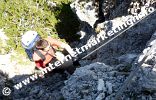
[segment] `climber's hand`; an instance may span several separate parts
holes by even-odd
[[[76,61],[73,61],[73,65],[76,66],[81,66],[78,60],[74,60]]]

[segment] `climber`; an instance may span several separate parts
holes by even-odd
[[[57,40],[50,37],[43,39],[41,38],[37,32],[33,31],[27,31],[22,37],[22,45],[24,49],[25,47],[25,50],[29,58],[29,59],[34,61],[36,65],[36,68],[39,70],[41,70],[47,66],[48,64],[53,62],[57,60],[61,61],[65,60],[62,58],[64,58],[64,54],[60,52],[64,52],[62,51],[65,50],[71,55],[73,52],[72,48],[67,44],[63,42]],[[69,67],[71,65],[72,67],[72,63],[70,65],[69,63]],[[63,67],[62,65],[61,67]],[[71,71],[70,73],[72,73]]]

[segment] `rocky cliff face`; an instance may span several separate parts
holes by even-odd
[[[143,20],[136,25],[129,29],[120,36],[114,40],[110,43],[98,50],[93,54],[85,59],[80,61],[83,67],[77,69],[73,75],[65,82],[65,85],[62,91],[63,96],[68,100],[75,100],[73,99],[80,100],[112,100],[119,89],[123,84],[124,81],[135,68],[133,67],[134,63],[139,61],[141,59],[141,55],[145,55],[148,48],[155,44],[151,41],[155,41],[155,36],[154,34],[156,30],[156,21],[155,16],[156,18],[156,13],[153,14]],[[116,0],[116,6],[112,8],[111,13],[108,17],[106,21],[102,22],[102,21],[98,15],[100,11],[97,11],[98,7],[94,1],[90,1],[76,0],[71,6],[74,11],[77,15],[81,22],[85,25],[79,33],[83,36],[80,43],[79,42],[79,47],[97,37],[96,35],[101,33],[106,34],[109,30],[114,29],[124,22],[126,20],[133,17],[140,13],[144,13],[144,6],[151,6],[155,7],[155,1],[150,0],[144,1],[133,1],[129,0],[129,1]],[[135,78],[125,91],[122,98],[124,100],[138,99],[145,100],[155,98],[156,95],[155,90],[155,66],[154,68],[155,62],[154,50],[148,59],[142,66],[142,71],[138,72],[137,76]],[[86,54],[89,54],[93,50],[102,45],[102,43],[88,50]],[[103,8],[103,13],[105,16],[104,11],[109,14],[109,11]],[[87,13],[89,7],[89,12],[97,12],[95,13]],[[94,16],[93,20],[89,18]],[[79,7],[81,4],[81,10]]]
[[[156,88],[156,76],[155,78],[156,74],[156,68],[155,70],[156,66],[155,68],[156,61],[155,56],[156,51],[155,53],[156,48],[155,47],[149,56],[148,56],[146,60],[143,64],[142,66],[142,70],[140,74],[139,75],[140,78],[141,76],[140,80],[137,81],[141,82],[138,84],[143,87],[143,89],[150,91],[155,92]],[[147,43],[146,47],[143,51],[143,52],[138,59],[139,62],[145,54],[150,50],[152,46],[155,46],[156,36],[156,31],[152,36],[151,38]]]
[[[155,27],[155,14],[152,14],[152,15],[147,18],[146,18],[136,25],[129,29],[116,39],[115,39],[110,43],[99,50],[91,57],[90,58],[93,62],[100,61],[98,62],[103,62],[107,64],[112,65],[116,64],[117,62],[118,57],[123,55],[126,54],[138,54],[142,52],[142,51],[145,47],[146,43],[154,32],[156,28]],[[82,30],[78,33],[82,35],[82,38],[80,42],[78,43],[79,47],[85,44],[90,41],[96,37],[97,33],[101,33],[105,34],[109,31],[116,28],[120,25],[124,23],[124,21],[125,21],[133,17],[135,16],[133,16],[128,14],[128,7],[130,8],[128,4],[125,4],[128,2],[120,2],[117,0],[118,2],[118,6],[115,7],[117,8],[113,10],[114,15],[112,15],[113,20],[106,20],[105,22],[97,23],[97,24],[94,30],[93,27],[95,23],[93,25],[92,22],[93,20],[86,17],[81,21],[83,24]],[[71,6],[72,8],[76,13],[80,21],[83,15],[88,16],[93,16],[91,15],[87,15],[86,11],[88,11],[89,10],[84,7],[83,6],[80,10],[77,6],[77,5],[82,3],[87,5],[88,3],[92,4],[95,2],[91,1],[83,1],[76,0]],[[97,8],[91,5],[89,6],[90,5],[87,6],[92,7],[94,8],[90,10],[93,10]],[[99,46],[99,44],[97,47],[93,47],[88,53]],[[121,14],[122,12],[122,16],[117,14]],[[124,10],[123,14],[122,11],[122,10]],[[81,12],[82,13],[77,13],[77,12]],[[143,9],[142,12],[143,13],[144,13]],[[90,13],[88,14],[92,14],[94,13]],[[97,18],[98,20],[98,17],[94,17]],[[131,3],[130,1],[129,4]],[[119,16],[121,17],[116,17]]]
[[[117,92],[118,86],[119,88],[125,79],[125,75],[121,73],[116,71],[113,67],[106,65],[102,63],[97,62],[80,68],[76,70],[74,74],[66,81],[65,80],[65,85],[63,89],[62,90],[63,96],[68,100],[101,100],[105,98],[107,100],[111,100],[111,99],[114,95],[115,92]]]
[[[106,65],[103,63],[98,62],[76,69],[75,73],[66,81],[65,80],[65,85],[62,89],[62,93],[65,99],[70,100],[75,100],[73,99],[80,100],[112,100],[116,99],[114,98],[117,92],[118,93],[120,88],[122,87],[124,82],[135,68],[134,64],[137,62],[141,61],[142,57],[147,53],[151,46],[155,45],[156,38],[154,33],[151,38],[147,43],[147,45],[143,52],[137,55],[135,54],[126,54],[119,57],[118,56],[118,61],[122,63],[116,66],[111,67],[113,66]],[[136,76],[132,79],[131,84],[129,84],[122,95],[122,99],[125,100],[133,100],[135,99],[140,100],[144,100],[153,99],[156,97],[156,93],[155,92],[156,88],[155,86],[156,82],[155,61],[155,48],[152,52],[147,58],[146,62],[143,63],[140,70],[137,72]]]
[[[69,100],[112,100],[126,79],[135,68],[133,65],[140,60],[142,56],[146,54],[146,53],[152,45],[155,45],[154,41],[156,41],[155,30],[156,32],[156,13],[152,13],[148,18],[146,18],[131,28],[126,31],[120,36],[98,50],[95,53],[84,59],[80,59],[81,68],[77,68],[73,75],[71,75],[68,79],[67,74],[48,74],[44,79],[40,79],[26,86],[21,89],[14,92],[13,99],[18,100],[37,100],[35,99],[44,100],[58,100],[62,99]],[[102,3],[102,0],[75,0],[71,5],[71,9],[75,12],[81,24],[81,30],[77,33],[81,35],[80,41],[70,44],[74,46],[80,47],[91,41],[99,34],[106,34],[110,30],[115,29],[118,25],[123,24],[125,20],[132,18],[135,15],[139,13],[144,13],[144,6],[146,5],[155,7],[155,0],[139,0],[135,1],[131,0],[104,0]],[[124,92],[122,96],[122,100],[150,100],[156,98],[155,88],[156,90],[155,83],[156,85],[155,76],[155,52],[154,50],[145,63],[141,66],[142,68],[132,82]],[[101,43],[93,47],[84,53],[78,56],[83,57],[104,43],[105,42],[101,42]],[[18,78],[14,77],[13,79],[15,83],[19,81],[22,77],[27,77],[31,72],[24,75],[17,74]]]

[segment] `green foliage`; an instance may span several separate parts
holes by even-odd
[[[50,0],[54,2],[55,2],[60,5],[60,4],[65,3],[66,4],[70,4],[68,3],[72,0]]]
[[[10,47],[3,44],[3,42],[0,38],[0,46],[1,50],[0,48],[0,54],[4,54],[8,53],[8,52],[10,49]]]
[[[61,31],[57,31],[59,30],[66,29],[64,31],[68,32],[70,34],[74,34],[76,33],[75,29],[74,31],[69,29],[64,28],[69,26],[60,26],[57,24],[63,19],[58,17],[63,11],[71,13],[71,11],[67,11],[70,9],[68,8],[63,8],[62,3],[67,4],[69,5],[70,1],[68,0],[49,0],[55,2],[58,4],[57,9],[56,11],[49,7],[46,1],[48,0],[0,0],[0,28],[3,28],[7,36],[10,38],[9,41],[7,41],[8,46],[11,46],[12,49],[16,49],[20,53],[24,51],[21,46],[20,40],[23,33],[29,30],[34,30],[38,32],[42,37],[47,37],[48,34],[51,34],[53,38],[59,38],[59,34],[58,36],[57,32],[63,32]],[[66,24],[68,20],[71,24],[71,20],[70,22],[72,16],[66,18]],[[57,29],[55,28],[59,26],[60,29]],[[64,15],[67,13],[63,13],[65,14],[62,16],[67,16],[69,15]],[[78,26],[73,26],[76,27]],[[65,33],[60,33],[63,34]]]
[[[28,30],[36,30],[40,35],[45,37],[47,34],[46,30],[44,30],[50,28],[48,29],[54,28],[54,26],[57,21],[53,14],[48,8],[45,1],[41,2],[42,0],[6,0],[1,0],[0,6],[1,6],[0,10],[1,14],[0,19],[0,28],[3,28],[5,32],[10,39],[8,42],[8,46],[9,45],[14,49],[16,49],[20,47],[20,38],[23,33]]]

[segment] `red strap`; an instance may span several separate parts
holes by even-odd
[[[36,67],[39,68],[41,67],[44,68],[44,65],[42,60],[38,60],[40,61],[35,61]]]

